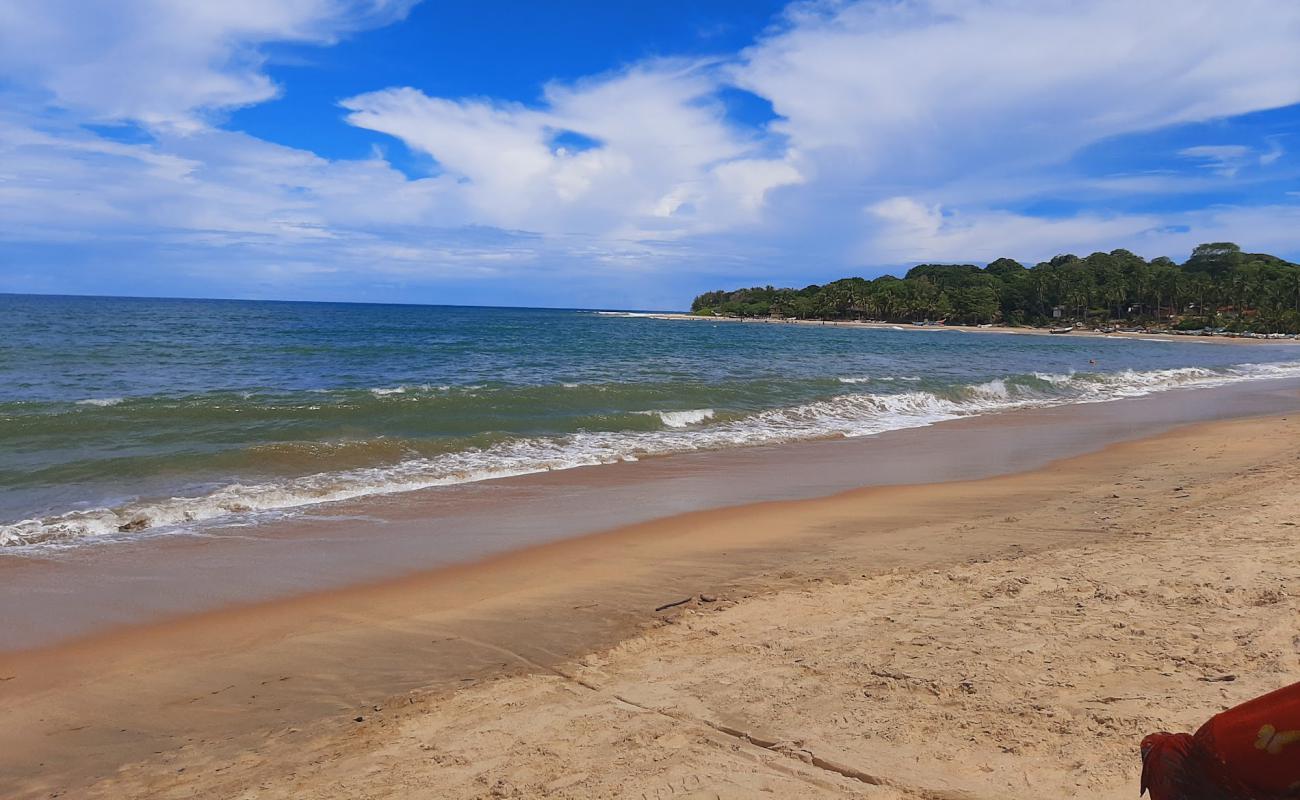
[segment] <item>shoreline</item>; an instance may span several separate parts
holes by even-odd
[[[687,624],[681,630],[706,639],[713,636],[689,619],[722,608],[728,614],[857,582],[920,574],[954,565],[1053,557],[1051,553],[1123,542],[1143,529],[1230,504],[1236,487],[1277,481],[1269,474],[1292,466],[1300,419],[1275,416],[1187,426],[1012,475],[963,481],[860,489],[825,498],[774,502],[674,516],[580,539],[570,539],[431,574],[144,626],[37,652],[0,655],[0,696],[5,697],[0,773],[14,784],[6,796],[23,797],[76,788],[84,797],[231,796],[242,786],[275,785],[269,796],[355,797],[357,773],[349,773],[354,791],[332,790],[340,776],[322,774],[313,795],[295,794],[314,769],[296,760],[314,753],[395,746],[401,724],[450,722],[495,695],[544,715],[554,711],[555,698],[530,695],[540,680],[553,690],[558,671],[601,684],[629,643],[659,634],[665,619]],[[79,763],[56,774],[32,766],[76,749]],[[436,776],[458,771],[457,761],[427,760],[410,762]],[[1230,688],[1239,694],[1258,684],[1259,675],[1248,674]],[[372,772],[363,788],[401,788]],[[473,738],[440,742],[434,750],[472,745]],[[718,673],[681,665],[688,675],[717,679]],[[873,771],[903,770],[899,764],[875,763]],[[459,784],[453,796],[482,796]],[[927,785],[905,775],[899,785]],[[689,602],[654,611],[685,596]]]
[[[125,481],[105,496],[99,468],[62,451],[67,435],[29,446],[71,466],[5,493],[6,521],[0,524],[0,557],[176,533],[186,535],[295,516],[307,510],[360,498],[678,453],[872,434],[891,428],[924,425],[942,419],[1034,405],[1095,401],[1175,388],[1181,384],[1250,379],[1269,371],[1261,361],[1279,361],[1275,375],[1297,370],[1297,362],[1282,364],[1291,351],[1256,351],[1247,356],[1204,351],[1189,360],[1207,363],[1180,376],[1182,357],[1164,349],[1076,343],[1074,347],[1048,348],[1047,366],[1023,361],[1005,372],[984,373],[966,383],[940,378],[931,386],[924,374],[877,375],[869,359],[841,372],[835,363],[811,376],[817,388],[809,392],[781,381],[777,395],[761,378],[759,392],[767,401],[750,403],[725,383],[718,395],[707,381],[676,386],[668,395],[630,403],[627,408],[582,408],[588,415],[562,419],[555,430],[493,434],[482,448],[471,437],[463,441],[369,434],[356,440],[345,433],[354,429],[340,420],[342,439],[310,444],[320,431],[307,431],[307,440],[257,442],[257,434],[236,453],[223,451],[215,463],[233,462],[210,476],[198,458],[171,467],[163,451],[174,446],[175,430],[136,481]],[[410,385],[347,390],[324,406],[305,406],[308,415],[349,408],[362,430],[368,417],[400,412],[406,417],[462,399],[451,385]],[[111,397],[76,401],[75,416],[43,410],[75,427],[84,412],[99,422],[99,410],[84,411],[81,407],[127,405],[126,410],[102,412],[127,436],[134,418],[152,413],[156,399]],[[600,382],[547,385],[537,407],[565,407],[567,389],[580,390],[580,407],[598,403],[610,386]],[[221,402],[203,401],[204,413],[225,413],[227,425],[249,419],[239,412],[257,413],[249,425],[263,425],[274,404],[250,399],[247,406],[221,412]],[[1131,351],[1165,367],[1115,369],[1095,365]],[[949,340],[935,352],[954,347],[977,357],[983,342]],[[86,481],[86,492],[62,492],[59,476]],[[1005,340],[989,347],[1016,361],[1021,348]],[[499,389],[469,385],[464,398],[478,397],[474,389],[495,397]],[[514,387],[502,394],[510,402],[531,399]],[[832,335],[829,348],[855,347],[848,339]],[[887,327],[873,323],[831,322],[831,326]],[[717,338],[717,331],[679,337],[688,340]],[[492,400],[481,402],[491,427]],[[348,394],[381,401],[372,408]],[[780,337],[778,341],[803,343],[803,337]],[[890,341],[880,345],[889,351],[903,343]],[[643,337],[654,327],[636,326]]]
[[[1122,332],[1104,333],[1094,330],[1074,330],[1067,334],[1053,334],[1046,328],[1020,327],[993,325],[986,327],[971,325],[923,325],[892,323],[875,321],[845,320],[781,319],[755,317],[710,317],[678,312],[596,312],[617,316],[629,316],[668,321],[730,322],[853,328],[857,329],[931,332],[940,331],[957,331],[965,333],[1029,335],[1051,335],[1072,337],[1113,338],[1147,341],[1192,342],[1238,344],[1300,345],[1300,338],[1277,339],[1179,334],[1164,332]]]
[[[1300,378],[1246,380],[1216,387],[1171,391],[1101,403],[1079,403],[972,416],[857,438],[839,438],[682,454],[372,497],[321,506],[300,515],[247,528],[214,528],[196,536],[165,536],[95,544],[33,557],[12,555],[0,560],[0,599],[9,611],[9,622],[0,633],[0,659],[6,654],[208,612],[384,582],[473,563],[505,553],[648,522],[684,513],[741,507],[760,502],[819,498],[862,487],[970,480],[1033,470],[1054,461],[1190,423],[1295,410]]]

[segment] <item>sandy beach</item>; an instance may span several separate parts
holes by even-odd
[[[305,0],[0,3],[0,751],[0,800],[1142,800],[1300,800],[1300,80],[1300,0],[1165,3],[882,0],[564,3]]]
[[[922,325],[856,320],[781,319],[765,317],[739,317],[705,316],[685,313],[647,313],[636,314],[659,320],[814,326],[924,332],[959,331],[965,333],[994,333],[1041,336],[1054,335],[1049,328],[1002,325],[984,325],[936,324]],[[1120,331],[1105,333],[1096,330],[1079,327],[1064,335],[1075,337],[1093,337],[1119,339],[1134,339],[1151,341],[1208,342],[1230,344],[1259,344],[1294,346],[1300,344],[1300,338],[1270,339],[1243,337],[1188,335],[1154,331],[1150,332]]]
[[[1191,729],[1216,709],[1300,678],[1296,622],[1300,551],[1294,533],[1300,416],[1277,416],[1193,425],[1009,476],[946,483],[868,488],[829,497],[691,513],[386,583],[186,617],[1,657],[0,789],[5,797],[466,797],[1130,797],[1136,790],[1136,741],[1151,729]]]

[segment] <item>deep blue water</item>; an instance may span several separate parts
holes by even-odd
[[[971,333],[948,330],[880,330],[655,319],[561,310],[0,295],[0,544],[61,544],[261,515],[337,499],[704,448],[721,448],[830,436],[854,436],[1020,406],[1092,401],[1300,371],[1289,348]]]

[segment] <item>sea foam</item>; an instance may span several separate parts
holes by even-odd
[[[665,425],[671,428],[682,428],[701,423],[711,419],[715,416],[715,411],[710,408],[678,411],[655,411],[637,412],[645,415],[658,416]]]
[[[656,430],[580,431],[563,436],[523,437],[491,445],[427,457],[406,458],[390,465],[325,472],[259,484],[233,483],[198,496],[143,499],[108,508],[75,511],[0,525],[0,546],[46,545],[61,546],[119,536],[134,536],[193,529],[205,523],[232,524],[300,508],[361,497],[609,463],[682,452],[779,443],[835,436],[858,437],[1010,409],[1108,401],[1179,389],[1217,386],[1244,380],[1300,377],[1300,363],[1246,364],[1216,370],[1198,367],[1107,373],[1035,373],[926,391],[852,392],[806,403],[720,419],[713,408],[637,412],[659,417],[664,427]]]

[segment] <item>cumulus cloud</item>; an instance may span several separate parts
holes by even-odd
[[[944,257],[968,259],[1043,252],[1053,240],[1063,250],[1112,238],[1133,241],[1170,225],[1164,216],[1107,211],[1109,201],[1139,193],[1191,191],[1206,185],[1182,176],[1119,176],[1083,179],[1063,167],[1086,146],[1125,135],[1300,103],[1300,51],[1293,46],[1300,26],[1300,5],[1264,0],[1229,6],[1210,0],[1189,0],[1172,13],[1166,5],[1118,0],[1022,2],[1018,0],[906,0],[902,2],[810,2],[791,6],[783,27],[748,48],[730,69],[731,80],[771,101],[778,118],[771,127],[800,152],[810,187],[816,187],[817,211],[787,211],[806,226],[821,226],[817,239],[824,245],[843,244],[839,257],[867,265]],[[1084,198],[1098,210],[1064,217],[1027,216],[1006,209],[1029,199]],[[1255,154],[1195,149],[1184,154],[1217,168],[1224,177]],[[1278,160],[1271,149],[1258,163]],[[1203,225],[1206,218],[1177,223]]]
[[[627,241],[573,234],[547,236],[480,225],[459,201],[457,178],[447,175],[412,180],[378,156],[362,160],[332,160],[235,132],[208,128],[137,143],[115,142],[72,124],[33,127],[9,114],[0,116],[0,291],[143,293],[370,299],[408,299],[404,286],[456,285],[475,302],[544,302],[570,306],[580,297],[593,306],[621,290],[670,308],[676,302],[662,283],[636,288],[636,273],[690,263],[681,248],[654,241]],[[547,284],[527,293],[521,274]]]
[[[769,190],[803,181],[791,158],[763,158],[763,137],[728,124],[723,106],[714,99],[719,87],[716,70],[707,64],[660,61],[569,85],[554,83],[546,86],[541,106],[429,97],[412,88],[389,89],[343,100],[351,124],[393,135],[414,149],[431,155],[445,172],[462,180],[462,196],[476,218],[491,224],[547,232],[607,233],[626,238],[704,231],[755,220]],[[575,150],[559,142],[574,133],[590,146]]]
[[[277,88],[263,71],[264,58],[258,48],[270,42],[332,43],[346,33],[400,19],[417,0],[231,0],[183,2],[172,0],[118,0],[108,3],[79,0],[0,0],[0,72],[48,91],[57,104],[100,122],[134,122],[157,128],[192,130],[203,127],[205,113],[264,101],[276,96]]]
[[[383,87],[340,100],[340,122],[392,137],[436,164],[428,176],[409,178],[381,156],[337,161],[221,127],[222,111],[270,99],[279,91],[266,74],[265,49],[275,42],[328,44],[351,33],[401,19],[415,0],[225,0],[221,2],[0,0],[0,70],[5,78],[0,115],[0,247],[83,245],[86,253],[149,247],[151,258],[285,287],[307,275],[344,281],[507,279],[546,271],[636,281],[695,271],[796,281],[815,263],[821,277],[921,260],[1025,258],[1124,245],[1147,255],[1184,253],[1199,240],[1235,239],[1254,247],[1300,254],[1296,209],[1270,200],[1251,206],[1133,212],[1137,198],[1203,194],[1230,177],[1287,171],[1280,141],[1181,147],[1184,173],[1081,174],[1069,162],[1083,148],[1118,137],[1300,103],[1300,4],[1278,0],[1186,0],[1177,6],[1116,0],[832,0],[796,3],[748,49],[707,59],[654,58],[575,81],[540,83],[536,102],[431,95],[413,86]],[[770,102],[775,118],[761,124],[730,117],[722,95],[737,87]],[[1026,213],[1026,200],[1084,199],[1085,212],[1051,215]],[[142,125],[149,135],[131,144],[96,133],[88,122]]]
[[[740,85],[770,99],[782,120],[776,125],[801,149],[823,151],[838,160],[851,157],[865,170],[939,177],[996,163],[1049,162],[1065,158],[1080,147],[1106,137],[1180,123],[1226,117],[1300,102],[1300,51],[1295,46],[1300,6],[1276,0],[1246,0],[1228,5],[1214,0],[1185,0],[1172,10],[1167,4],[1109,0],[999,0],[912,0],[901,2],[813,3],[793,6],[787,28],[747,49],[733,76]]]
[[[1109,250],[1157,231],[1163,226],[1160,219],[1150,215],[1105,215],[1093,213],[1054,219],[1046,219],[1004,211],[988,210],[962,211],[945,209],[938,205],[927,205],[909,197],[893,197],[874,204],[867,208],[869,223],[875,223],[870,247],[873,255],[889,263],[932,261],[988,261],[1009,254],[1038,260],[1073,249],[1089,252],[1099,249]]]
[[[1220,206],[1165,214],[1084,213],[1050,219],[1000,210],[962,211],[924,204],[909,197],[893,197],[866,208],[867,224],[872,227],[871,254],[889,264],[944,261],[985,262],[1008,255],[1034,262],[1067,252],[1083,255],[1123,247],[1150,258],[1160,256],[1185,257],[1199,242],[1238,240],[1259,251],[1293,253],[1300,249],[1300,206],[1271,204],[1249,207]]]
[[[278,238],[288,240],[338,237],[341,228],[425,222],[436,204],[436,180],[410,181],[382,160],[334,161],[234,132],[208,129],[137,144],[115,142],[71,126],[41,131],[11,119],[0,119],[0,234],[12,240],[47,230],[58,235],[106,237],[156,235],[212,241],[219,236]]]

